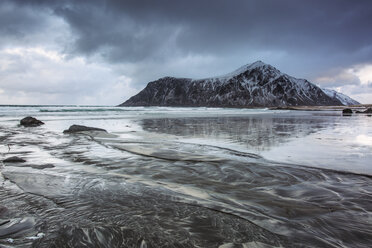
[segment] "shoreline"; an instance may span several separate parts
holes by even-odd
[[[349,109],[356,110],[362,110],[367,109],[372,107],[372,104],[360,104],[360,105],[340,106],[298,106],[278,107],[273,107],[268,109],[273,110],[289,110],[308,111],[337,111],[349,108]]]

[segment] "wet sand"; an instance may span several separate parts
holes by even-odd
[[[0,246],[11,247],[368,247],[372,240],[372,174],[368,162],[372,155],[369,140],[371,129],[367,116],[354,116],[346,120],[336,111],[322,112],[273,112],[229,114],[203,110],[190,111],[189,116],[178,110],[171,114],[160,113],[151,109],[141,117],[114,113],[104,118],[89,114],[78,117],[70,114],[42,115],[38,117],[46,123],[44,127],[28,128],[16,126],[16,116],[3,118],[0,128],[0,138],[3,144],[10,144],[10,150],[4,145],[1,149],[2,158],[15,155],[24,158],[26,163],[1,164],[0,191]],[[68,135],[61,133],[71,122],[108,129],[109,133],[90,132]]]

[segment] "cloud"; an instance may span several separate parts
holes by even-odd
[[[330,88],[348,95],[356,99],[362,103],[372,103],[372,64],[358,64],[348,68],[343,68],[333,69],[329,71],[325,74],[315,79],[314,82],[320,85],[321,87]]]
[[[0,1],[0,48],[18,46],[26,47],[31,46],[31,47],[40,46],[51,48],[57,48],[61,50],[67,39],[70,41],[68,24],[61,19],[56,17],[51,9],[43,7],[44,8],[31,8],[26,5],[18,5],[13,2],[7,1]]]
[[[372,64],[358,64],[348,68],[342,68],[332,69],[327,72],[323,75],[319,77],[314,79],[314,82],[318,83],[326,87],[338,87],[346,85],[365,86],[372,85]]]
[[[128,97],[136,91],[129,84],[131,79],[116,75],[108,68],[99,64],[87,63],[83,58],[65,59],[64,56],[56,51],[49,51],[39,47],[34,48],[19,48],[7,49],[0,51],[0,95],[2,100],[2,104],[42,104],[46,101],[50,104],[116,104],[120,102],[123,96]],[[112,91],[110,95],[108,91]]]
[[[84,53],[91,52],[91,47],[107,46],[113,49],[130,47],[138,51],[138,59],[144,59],[140,49],[135,49],[138,45],[146,51],[152,51],[162,47],[169,37],[176,35],[175,42],[179,51],[186,53],[211,54],[229,54],[237,49],[241,51],[261,49],[286,50],[302,53],[311,53],[315,51],[326,51],[330,56],[334,52],[340,52],[357,53],[363,49],[371,54],[371,36],[369,30],[369,24],[372,19],[370,15],[372,8],[372,4],[365,1],[354,3],[347,1],[338,1],[336,6],[334,2],[314,1],[307,3],[296,1],[227,1],[217,0],[212,4],[206,1],[189,1],[182,3],[166,0],[160,0],[155,4],[151,1],[105,1],[104,5],[99,2],[93,5],[91,1],[85,2],[90,4],[77,4],[56,8],[56,14],[64,18],[78,35],[75,44],[80,52]],[[123,53],[122,60],[133,58]],[[92,34],[97,39],[92,39]],[[148,57],[152,57],[151,52]]]
[[[345,56],[350,56],[344,63],[357,58],[370,62],[372,53],[370,28],[372,5],[370,1],[356,1],[340,0],[336,4],[332,1],[319,1],[303,2],[292,0],[277,1],[273,0],[262,1],[256,0],[247,1],[243,0],[227,1],[217,0],[212,3],[205,1],[192,1],[182,2],[166,0],[160,0],[155,3],[148,0],[137,1],[133,0],[81,1],[16,1],[20,5],[29,7],[35,11],[49,9],[68,24],[74,34],[70,47],[70,52],[85,56],[99,55],[111,62],[132,62],[157,59],[170,59],[175,52],[182,56],[189,54],[202,54],[223,56],[238,52],[248,56],[253,52],[259,50],[274,50],[290,52],[298,56],[307,56],[311,61],[314,54],[328,55],[323,59],[329,63],[334,59]],[[247,57],[245,63],[250,62]]]
[[[338,69],[333,69],[328,72],[327,73],[327,74],[314,79],[313,83],[314,82],[322,86],[322,87],[331,88],[341,87],[347,85],[360,85],[361,81],[359,77],[354,73],[353,73],[352,69],[336,68]]]
[[[167,0],[152,1],[148,0],[84,0],[80,1],[64,0],[5,0],[0,2],[0,48],[6,49],[38,47],[47,51],[53,51],[62,56],[62,62],[53,62],[53,73],[33,77],[34,81],[40,82],[26,88],[31,92],[45,92],[45,86],[55,79],[60,86],[54,85],[51,89],[61,95],[56,98],[62,99],[62,90],[70,90],[76,96],[74,101],[79,101],[77,94],[83,92],[73,87],[87,88],[98,81],[94,78],[85,77],[75,86],[77,74],[66,64],[71,63],[86,74],[101,74],[97,78],[105,76],[111,82],[118,82],[118,77],[125,78],[128,89],[141,89],[148,82],[167,75],[200,78],[227,73],[245,64],[260,59],[275,66],[282,71],[297,77],[306,78],[332,88],[361,84],[358,80],[364,80],[362,76],[346,71],[356,65],[372,63],[372,34],[370,30],[372,2],[362,0],[358,1],[340,0],[336,1],[256,0],[175,1]],[[3,95],[11,90],[12,85],[4,86],[4,78],[14,78],[23,71],[50,70],[49,59],[40,56],[36,65],[25,63],[25,58],[6,57],[9,61],[2,64],[13,63],[12,71],[9,69],[1,74]],[[93,97],[108,91],[116,83],[111,83],[88,91]],[[57,68],[63,72],[64,78],[59,81],[52,76],[58,75]],[[126,98],[124,90],[121,102]],[[78,60],[84,61],[77,66]]]
[[[352,74],[357,75],[360,80],[361,84],[371,86],[372,84],[372,64],[368,64],[366,65],[361,65],[355,66],[350,70]]]

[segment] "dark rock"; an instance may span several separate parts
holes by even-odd
[[[353,113],[352,109],[348,108],[344,109],[343,108],[342,114],[345,115],[351,115]]]
[[[73,133],[87,131],[97,131],[108,132],[104,129],[92,127],[89,127],[81,125],[73,125],[71,126],[70,126],[68,130],[64,130],[63,133]]]
[[[41,165],[30,165],[31,168],[38,169],[42,170],[48,168],[54,168],[55,166],[51,164],[43,164]]]
[[[372,114],[372,108],[369,108],[364,111],[356,111],[356,113],[370,114]]]
[[[23,163],[27,161],[23,159],[16,156],[12,156],[14,157],[10,157],[3,160],[3,162],[8,163]]]
[[[44,124],[43,122],[33,117],[29,116],[24,118],[20,121],[20,125],[27,127],[34,127],[39,126]]]
[[[300,110],[292,107],[291,107],[273,107],[268,109],[273,110]]]
[[[0,206],[0,216],[7,212],[8,210],[6,207],[2,206]],[[1,224],[5,222],[2,220],[0,220],[0,225],[3,225]]]

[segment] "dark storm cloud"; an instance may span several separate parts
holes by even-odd
[[[2,0],[0,4],[0,48],[16,46],[21,47],[39,47],[63,53],[65,59],[84,58],[89,62],[98,63],[113,70],[116,76],[124,76],[138,90],[148,82],[162,76],[208,77],[226,73],[242,65],[260,59],[275,66],[280,70],[296,77],[306,78],[324,86],[339,88],[345,85],[356,87],[361,84],[359,76],[350,72],[349,68],[359,68],[372,63],[372,34],[370,26],[372,22],[372,0],[315,0],[309,1],[287,0],[216,0],[212,1],[200,0],[179,1],[171,0],[101,0]]]
[[[168,25],[160,25],[157,23],[148,23],[144,24],[127,16],[120,13],[112,15],[108,14],[109,10],[101,11],[104,6],[96,5],[94,6],[79,6],[75,8],[65,7],[56,8],[55,13],[59,16],[63,17],[71,26],[76,38],[70,48],[69,52],[87,55],[93,55],[98,53],[103,57],[111,62],[133,62],[142,60],[154,56],[161,47],[165,44],[167,39],[172,35],[172,27]]]
[[[101,55],[110,62],[132,62],[160,58],[167,58],[176,52],[183,54],[210,54],[220,56],[233,53],[249,54],[250,51],[265,50],[277,50],[303,57],[303,60],[310,59],[315,56],[323,57],[325,63],[332,65],[341,64],[370,62],[372,58],[372,35],[370,31],[370,23],[372,23],[372,1],[364,0],[354,1],[344,0],[330,1],[260,0],[248,1],[244,0],[238,1],[173,1],[169,0],[151,1],[113,1],[15,1],[22,6],[26,5],[34,9],[47,7],[53,10],[56,15],[64,19],[70,26],[75,36],[68,50],[71,54],[94,55]]]
[[[40,31],[44,26],[44,20],[40,19],[40,14],[32,9],[14,5],[10,2],[0,2],[0,37],[1,35],[0,43],[11,42],[16,42],[24,38],[32,32]]]

